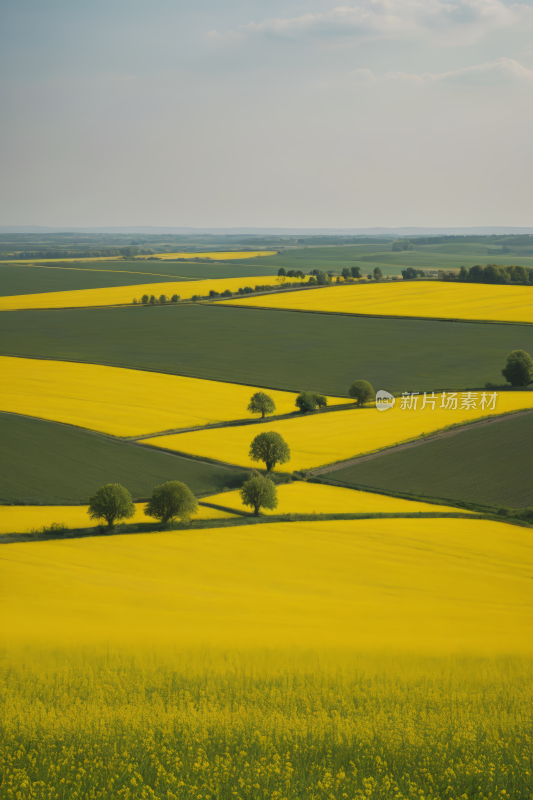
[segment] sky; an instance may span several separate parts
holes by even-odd
[[[257,0],[67,0],[2,0],[0,7],[0,225],[91,226],[147,225],[207,227],[319,227],[533,225],[533,0],[517,4],[503,0],[363,0],[346,5],[318,0],[303,3]]]

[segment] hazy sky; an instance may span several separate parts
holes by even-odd
[[[0,0],[1,225],[122,225],[338,227],[421,225],[533,225],[533,0],[520,4],[493,0],[362,0],[346,5],[319,0],[302,3],[273,0],[187,0]]]

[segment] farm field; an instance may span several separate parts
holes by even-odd
[[[170,259],[174,260],[178,258],[194,259],[195,258],[209,258],[213,260],[234,260],[249,259],[275,255],[275,251],[218,251],[220,252],[211,251],[209,252],[190,252],[160,253],[153,255],[139,255],[135,257],[141,260],[155,258],[163,260]],[[73,262],[87,262],[94,261],[98,262],[123,260],[122,254],[115,256],[91,257],[72,258],[67,256],[64,258],[47,258],[17,259],[13,263],[32,263],[36,262],[49,263],[59,262],[67,260]]]
[[[85,504],[99,487],[108,483],[120,483],[128,489],[136,501],[150,496],[155,486],[170,480],[182,480],[197,495],[212,494],[229,487],[239,486],[243,477],[241,472],[191,460],[171,457],[171,455],[108,439],[100,435],[54,423],[0,413],[0,433],[3,457],[0,466],[0,503],[59,504]]]
[[[228,289],[235,292],[252,282],[255,286],[257,278],[223,278],[181,282],[178,288],[175,282],[147,283],[71,291],[49,292],[0,297],[0,310],[80,308],[95,306],[108,306],[133,303],[133,298],[139,300],[145,294],[158,296],[165,294],[169,300],[172,295],[177,294],[183,299],[189,299],[196,294],[201,296],[208,295],[210,290],[222,292]],[[266,275],[261,278],[261,284],[275,285],[277,275]]]
[[[440,512],[449,513],[454,511],[454,507],[407,500],[376,493],[320,484],[297,481],[293,483],[278,485],[277,490],[278,506],[275,511],[262,510],[261,514],[313,514],[373,512],[401,513],[422,512]],[[253,511],[243,504],[239,490],[235,490],[204,498],[204,501],[240,511]],[[336,480],[336,472],[329,476]]]
[[[64,262],[56,266],[42,264],[10,264],[0,261],[0,296],[10,296],[63,291],[69,291],[144,284],[153,280],[162,282],[230,278],[259,278],[259,284],[269,269],[243,260],[241,264],[232,264],[217,262],[212,264],[175,262],[171,261],[163,263],[145,260],[146,261],[108,261],[80,264]]]
[[[11,506],[3,505],[0,509],[0,534],[13,533],[23,533],[41,529],[56,523],[62,524],[69,528],[89,528],[103,524],[90,520],[86,506],[35,506],[15,505]],[[204,520],[232,518],[233,514],[204,506],[198,505],[198,513],[192,518]],[[128,520],[126,524],[135,524],[157,521],[143,514],[146,503],[136,503],[136,515]]]
[[[533,486],[531,480],[533,461],[531,446],[533,439],[533,414],[518,418],[506,420],[494,425],[464,432],[456,436],[395,453],[330,473],[327,477],[349,484],[430,497],[469,502],[498,507],[524,508],[533,505]]]
[[[477,324],[294,313],[228,307],[218,304],[197,306],[192,304],[175,307],[29,311],[0,313],[0,354],[17,356],[34,356],[77,360],[167,372],[293,391],[308,390],[345,396],[352,381],[363,376],[376,388],[384,388],[391,392],[460,389],[485,386],[486,381],[502,383],[501,371],[508,353],[517,348],[533,353],[533,326]]]
[[[221,302],[256,307],[337,313],[372,314],[427,317],[533,323],[533,287],[504,285],[461,284],[441,282],[404,281],[397,283],[359,284],[319,289],[245,299],[232,299]]]
[[[246,411],[251,396],[259,388],[172,375],[89,364],[4,357],[0,357],[0,369],[3,379],[0,389],[0,410],[61,422],[122,437],[130,437],[172,429],[194,427],[216,422],[259,417]],[[286,414],[297,411],[295,404],[296,394],[269,390],[269,394],[276,403],[276,414]],[[329,405],[345,403],[346,399],[330,398]]]
[[[428,654],[468,652],[480,654],[531,654],[533,647],[533,616],[530,585],[533,562],[533,544],[529,529],[473,518],[469,519],[388,519],[275,523],[219,529],[99,537],[4,545],[1,563],[3,641],[12,644],[31,642],[49,647],[100,644],[110,640],[128,646],[147,644],[173,645],[183,649],[198,647],[259,648],[334,648],[364,652],[414,652]]]
[[[81,648],[45,655],[26,649],[22,658],[0,668],[0,686],[4,703],[2,750],[9,796],[44,798],[90,797],[170,800],[207,794],[225,800],[234,797],[235,786],[253,786],[257,795],[272,798],[282,785],[285,797],[323,797],[325,785],[333,798],[453,797],[467,797],[475,784],[478,798],[505,797],[530,800],[530,710],[533,703],[530,659],[516,657],[480,659],[476,656],[426,658],[413,655],[300,654],[294,651],[252,653],[210,649],[189,653],[154,652],[154,648],[96,651]]]
[[[275,431],[281,434],[291,449],[291,461],[277,468],[283,471],[310,469],[390,446],[457,423],[472,420],[495,413],[500,414],[521,409],[533,408],[533,392],[500,392],[495,411],[477,409],[461,410],[440,409],[438,401],[434,411],[429,405],[423,410],[403,410],[397,405],[383,413],[374,408],[362,408],[263,423],[255,427],[241,426],[163,436],[143,440],[144,444],[202,457],[208,457],[246,467],[257,467],[248,454],[252,439],[263,431]]]

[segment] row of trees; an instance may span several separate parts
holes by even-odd
[[[493,264],[488,264],[484,266],[476,265],[470,268],[462,266],[459,273],[459,281],[492,284],[504,284],[510,282],[517,282],[525,284],[533,284],[533,268],[528,268],[518,265],[510,265],[504,266]]]
[[[184,484],[178,481],[171,481],[154,488],[152,495],[144,510],[145,515],[156,519],[165,525],[178,518],[185,520],[198,511],[197,501],[190,489]],[[130,519],[136,514],[136,509],[129,491],[120,484],[107,484],[99,489],[89,501],[88,513],[91,520],[106,520],[108,529],[112,529],[117,521]]]
[[[180,300],[180,296],[176,294],[169,298],[165,294],[161,294],[158,299],[155,295],[148,296],[146,293],[140,300],[133,298],[133,304],[151,305],[164,304],[169,302],[176,303]]]

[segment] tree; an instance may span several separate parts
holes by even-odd
[[[286,270],[282,267],[278,269],[278,276],[286,276]]]
[[[523,350],[514,350],[507,357],[507,362],[506,367],[502,370],[502,374],[509,383],[513,386],[526,386],[533,382],[533,360],[530,355]]]
[[[299,394],[296,399],[295,402],[296,405],[302,413],[313,411],[317,409],[318,405],[316,397],[314,393],[304,391]]]
[[[402,270],[402,276],[404,280],[406,280],[413,279],[417,277],[417,272],[414,268],[410,267],[406,268],[408,269]]]
[[[151,305],[155,305],[157,302],[155,295],[151,295],[149,301]]]
[[[355,266],[350,269],[352,277],[355,279],[359,279],[361,276],[360,268]]]
[[[370,383],[364,380],[357,380],[350,385],[348,392],[349,396],[355,399],[357,402],[358,407],[362,407],[368,401],[375,398],[375,393],[373,388]]]
[[[167,302],[167,298],[165,294],[161,294],[159,298],[159,302],[160,304],[164,304]]]
[[[272,471],[278,463],[282,464],[290,461],[290,448],[280,434],[272,431],[262,433],[255,437],[250,446],[249,457],[254,461],[264,461],[268,472]]]
[[[316,276],[316,280],[319,285],[326,285],[328,281],[328,279],[325,273],[321,271],[318,271],[318,273]]]
[[[221,293],[222,298],[223,297],[232,297],[232,295],[233,293],[228,289]]]
[[[506,283],[507,279],[506,274],[496,265],[487,265],[483,271],[483,280],[487,283],[502,284]]]
[[[275,412],[276,408],[274,401],[270,396],[263,392],[256,392],[251,398],[247,410],[251,413],[261,413],[262,418],[264,418],[266,414],[272,414]]]
[[[459,274],[459,280],[464,281],[468,279],[469,274],[469,270],[463,266],[461,266]]]
[[[375,267],[373,271],[374,279],[377,280],[383,279],[382,278],[383,276],[382,271],[379,267]]]
[[[254,516],[259,516],[259,512],[260,508],[265,508],[271,510],[276,510],[278,503],[276,486],[272,480],[254,471],[243,485],[240,491],[241,498],[244,505],[252,507],[254,511]]]
[[[319,394],[315,394],[314,396],[318,407],[321,408],[327,407],[327,402],[328,404],[327,398],[326,396]]]
[[[346,267],[342,269],[342,274],[341,272],[342,277],[346,280],[349,280],[352,276],[349,268]]]
[[[148,304],[149,300],[149,296],[146,294],[144,294],[141,299],[142,304]]]
[[[190,489],[183,483],[179,481],[169,481],[154,488],[151,498],[147,504],[144,511],[145,515],[160,520],[163,525],[167,525],[176,518],[180,518],[183,520],[188,520],[192,514],[197,513],[198,507],[196,499]]]
[[[528,274],[526,270],[523,266],[516,265],[511,267],[510,274],[511,280],[526,283],[528,282]]]
[[[94,496],[89,499],[88,514],[92,520],[106,519],[109,531],[113,528],[115,521],[123,519],[128,519],[134,516],[136,511],[130,492],[119,484],[107,484],[99,489]]]
[[[177,303],[180,299],[180,296],[176,294],[174,294],[171,298],[171,302],[173,303]]]

